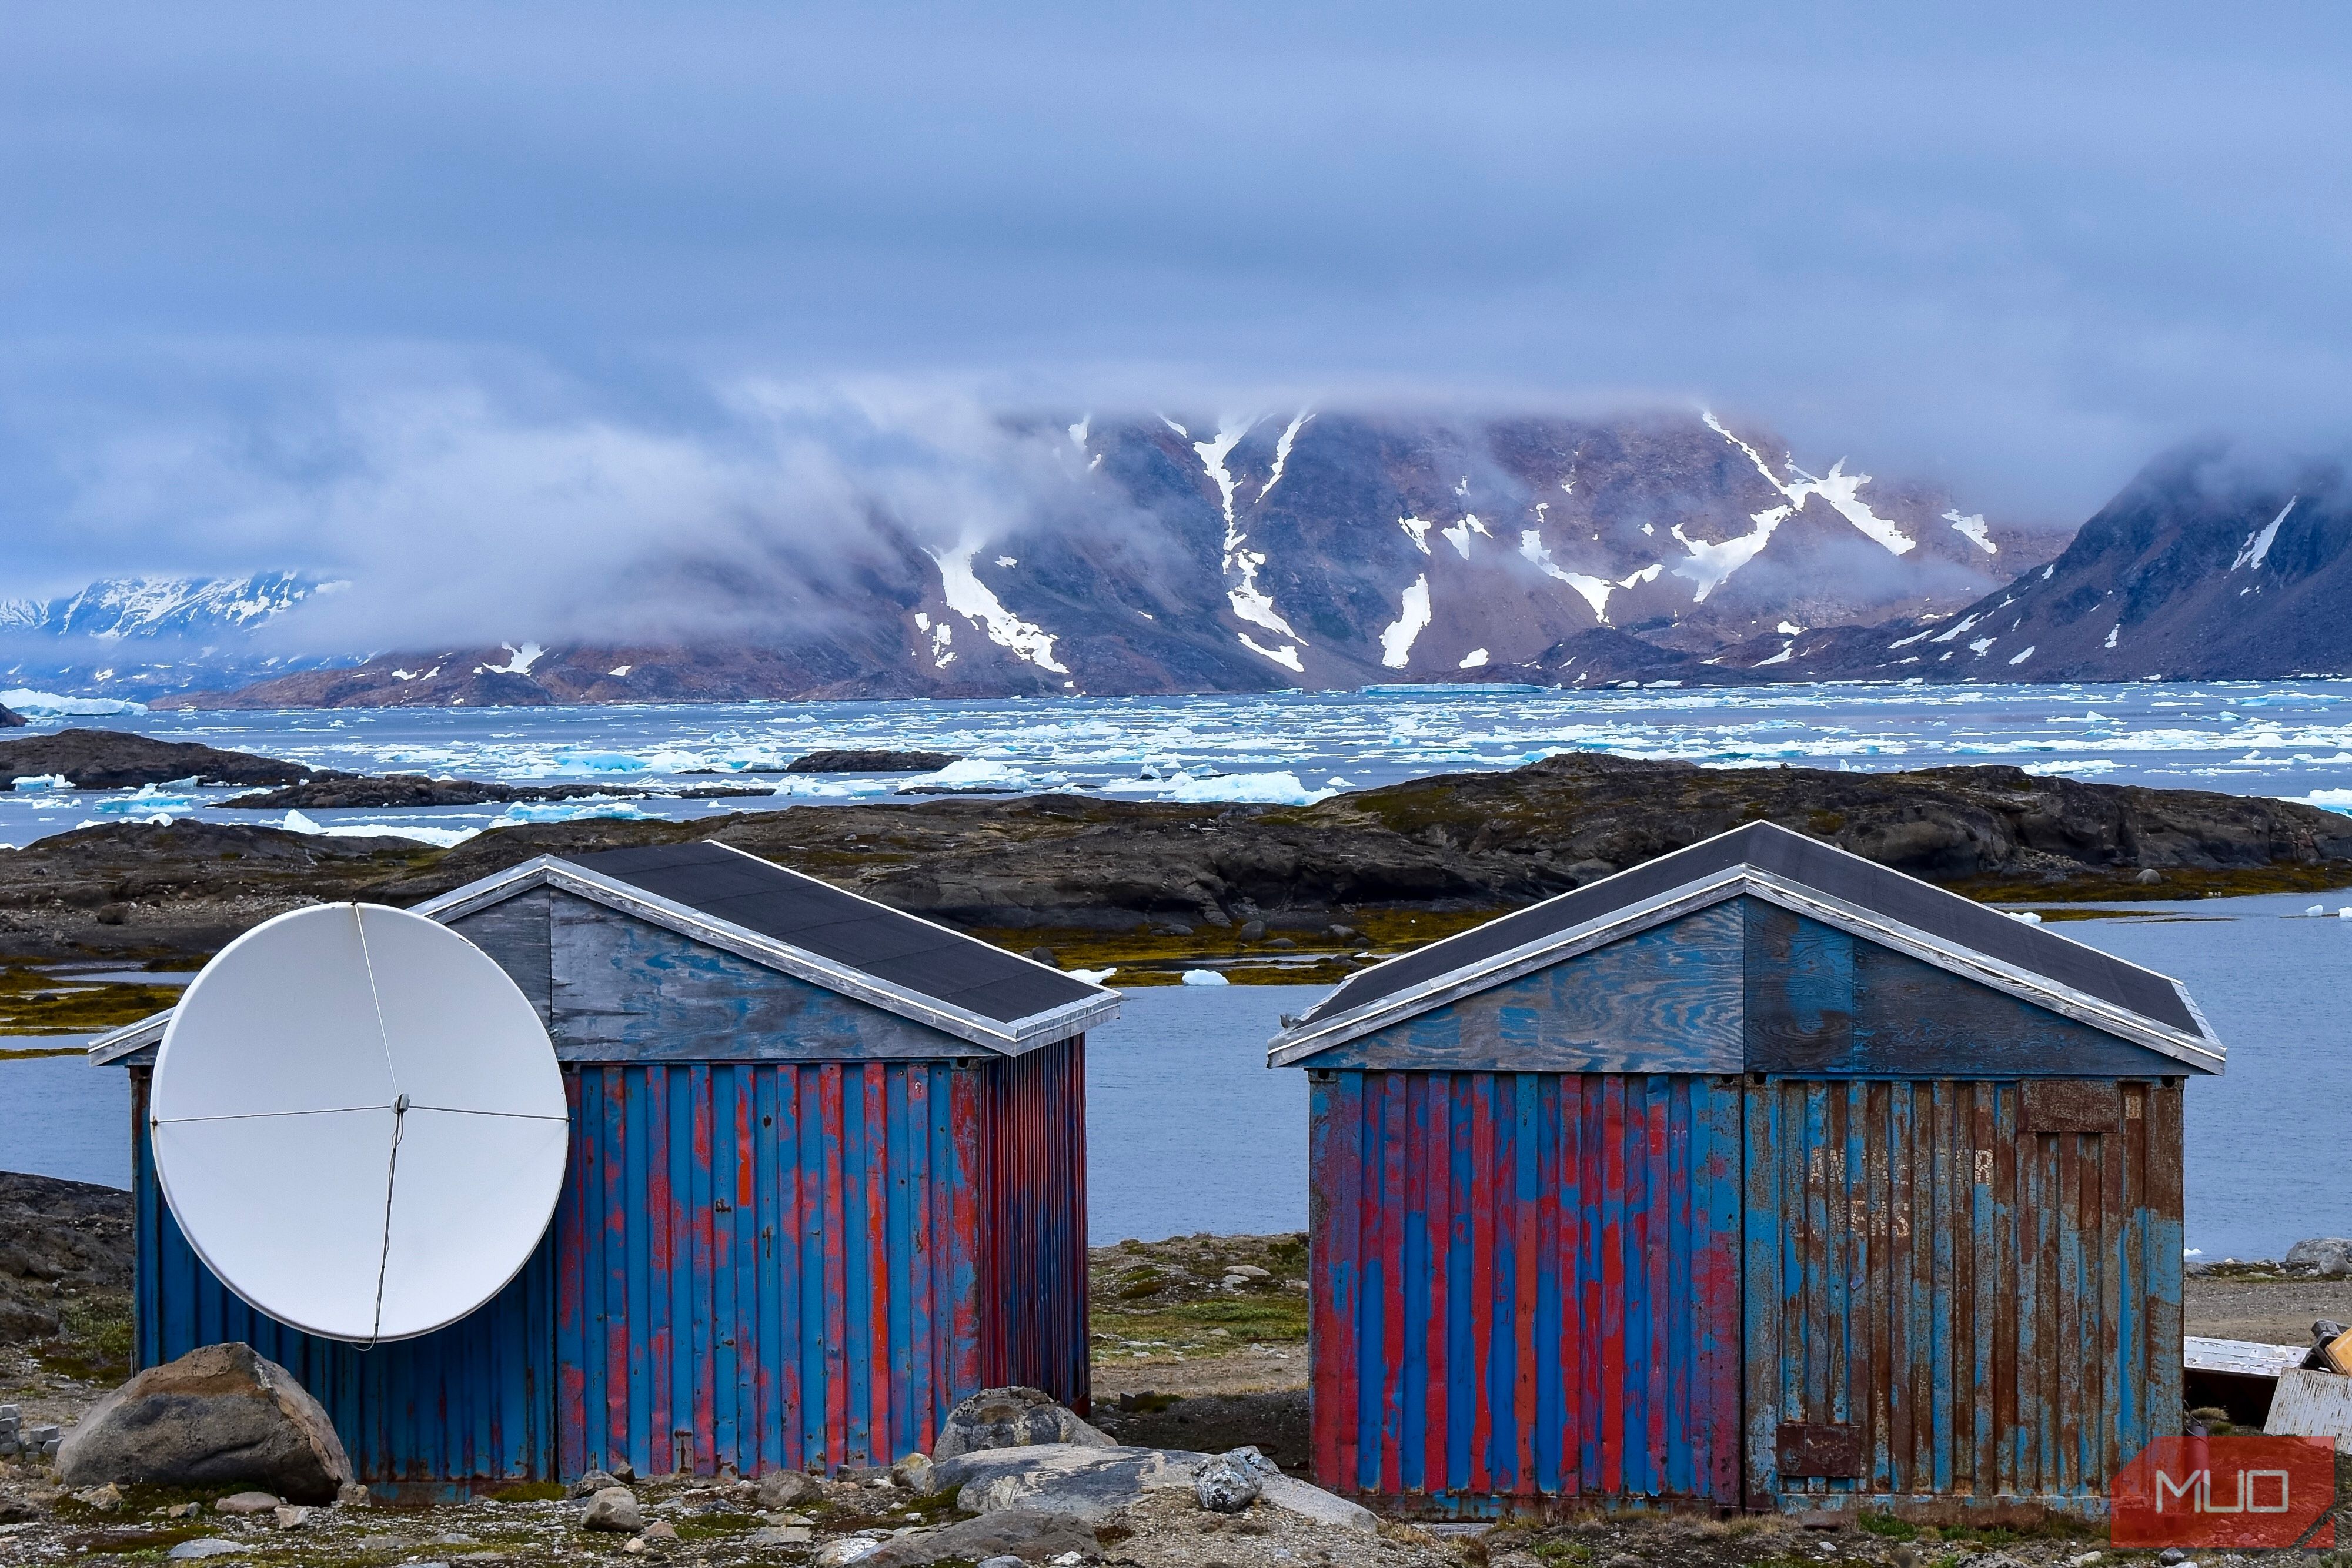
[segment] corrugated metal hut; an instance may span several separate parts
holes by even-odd
[[[136,1361],[146,1367],[205,1343],[241,1339],[292,1369],[330,1410],[362,1478],[390,1492],[562,1477],[625,1460],[642,1473],[882,1464],[929,1446],[952,1404],[984,1385],[1031,1384],[1083,1408],[1087,1399],[1083,1030],[1117,1015],[1117,994],[722,845],[698,843],[530,861],[420,907],[487,950],[542,1012],[562,1064],[572,1114],[569,1169],[555,1218],[537,1254],[499,1298],[447,1330],[365,1352],[286,1328],[244,1304],[198,1261],[160,1197],[143,1111],[165,1014],[98,1042],[92,1057],[131,1069],[137,1228]]]
[[[1881,1509],[1927,1516],[2101,1512],[2109,1477],[2180,1416],[2183,1080],[2222,1071],[2222,1048],[2178,983],[1791,831],[1754,823],[1361,972],[1272,1041],[1271,1061],[1311,1075],[1312,1421],[1316,1479],[1442,1515],[1553,1511],[1579,1500],[1793,1511]]]

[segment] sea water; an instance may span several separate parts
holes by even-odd
[[[2342,999],[2352,988],[2352,920],[2336,916],[2349,894],[2324,902],[2322,918],[2305,916],[2308,896],[2209,900],[2114,918],[2066,922],[2051,929],[2185,981],[2230,1051],[2226,1074],[2189,1077],[2187,1092],[2187,1246],[2208,1257],[2277,1257],[2304,1236],[2352,1234],[2352,1190],[2342,1179],[2344,1150],[2352,1145],[2352,1060]],[[1127,993],[1122,1018],[1088,1036],[1089,1229],[1096,1243],[1194,1233],[1264,1233],[1305,1228],[1307,1105],[1303,1071],[1266,1069],[1264,1051],[1284,1012],[1301,1012],[1323,993],[1318,987],[1149,988]],[[127,1091],[123,1071],[61,1058],[0,1061],[0,1166],[121,1186],[129,1181]]]
[[[1869,770],[1958,763],[2011,763],[2038,774],[2270,795],[2352,810],[2352,682],[1941,688],[1845,686],[1413,695],[1283,694],[1254,696],[599,708],[134,715],[69,722],[99,723],[362,772],[417,770],[511,780],[606,779],[629,785],[757,784],[791,792],[745,800],[590,802],[588,808],[668,815],[896,799],[903,779],[780,778],[758,771],[817,747],[911,747],[953,753],[1007,789],[1083,789],[1122,799],[1301,799],[1439,772],[1505,768],[1572,747],[1719,766],[1791,765]],[[2185,980],[2231,1051],[2226,1076],[2190,1080],[2187,1245],[2207,1255],[2276,1256],[2301,1236],[2352,1233],[2352,1192],[2339,1177],[2352,1133],[2352,920],[2334,917],[2348,894],[2323,900],[2324,919],[2304,917],[2311,897],[2213,900],[2051,928]],[[1296,987],[1145,988],[1129,994],[1125,1018],[1089,1037],[1090,1223],[1095,1239],[1300,1228],[1306,1217],[1304,1074],[1263,1067],[1265,1040],[1318,992]],[[67,1059],[0,1061],[0,1166],[121,1186],[130,1169],[122,1074]],[[169,788],[140,793],[33,789],[0,795],[0,842],[22,843],[89,821],[160,817],[283,821],[222,803],[231,791]],[[464,812],[311,812],[314,827],[471,833],[506,816],[495,809]]]
[[[728,785],[770,792],[725,800],[614,800],[420,810],[256,811],[233,803],[237,791],[185,785],[99,792],[28,786],[0,793],[0,844],[17,845],[92,822],[206,818],[331,832],[389,829],[443,844],[502,823],[585,816],[698,818],[725,811],[910,798],[907,790],[1076,790],[1126,800],[1297,803],[1435,773],[1507,769],[1568,749],[1734,768],[1777,764],[1869,771],[1956,763],[2010,763],[2039,775],[2283,796],[2328,807],[2352,807],[2352,681],[2006,686],[1788,685],[1752,689],[1615,688],[1592,692],[1297,693],[1137,698],[125,714],[37,719],[31,735],[69,724],[122,728],[360,773],[419,772],[512,782],[604,783],[626,790]],[[872,747],[941,751],[961,760],[941,776],[810,776],[772,772],[812,749]]]

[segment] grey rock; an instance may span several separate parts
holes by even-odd
[[[817,1568],[845,1568],[845,1564],[866,1561],[883,1549],[884,1542],[866,1537],[848,1536],[829,1541],[818,1549],[814,1560]]]
[[[325,1411],[286,1369],[259,1356],[245,1343],[204,1346],[173,1362],[143,1371],[102,1398],[64,1438],[57,1456],[61,1477],[69,1487],[91,1487],[110,1482],[203,1488],[242,1483],[262,1487],[297,1502],[331,1503],[351,1476],[351,1462]]]
[[[273,1511],[275,1521],[279,1529],[299,1529],[307,1527],[310,1521],[312,1511],[309,1506],[290,1505],[279,1505]]]
[[[2162,880],[2160,873],[2152,867],[2140,871],[2135,877],[2135,883],[2140,885],[2156,885],[2160,883]]]
[[[933,1484],[936,1491],[955,1490],[959,1508],[969,1513],[987,1514],[1012,1509],[1025,1509],[1095,1522],[1159,1490],[1192,1487],[1194,1469],[1208,1456],[1185,1451],[1070,1444],[1038,1444],[962,1454],[934,1465]]]
[[[568,1490],[569,1497],[575,1499],[591,1497],[598,1492],[621,1484],[617,1479],[603,1469],[592,1469],[572,1482]]]
[[[1047,1444],[1110,1447],[1114,1440],[1053,1399],[1052,1396],[1032,1387],[1013,1386],[985,1389],[963,1400],[950,1412],[930,1456],[934,1464],[978,1451]]]
[[[123,1500],[120,1489],[111,1482],[102,1486],[92,1488],[72,1494],[74,1501],[101,1511],[110,1511],[121,1506]]]
[[[1246,1264],[1234,1264],[1225,1266],[1225,1272],[1230,1275],[1234,1275],[1252,1280],[1265,1280],[1271,1277],[1268,1270],[1261,1267]]]
[[[977,1568],[1024,1568],[1024,1560],[1015,1555],[1004,1554],[983,1559],[977,1564]]]
[[[1263,1487],[1256,1469],[1229,1454],[1209,1459],[1198,1468],[1193,1481],[1195,1497],[1202,1508],[1223,1514],[1236,1514],[1245,1511],[1257,1499]]]
[[[1312,1484],[1277,1472],[1262,1478],[1259,1502],[1318,1522],[1366,1534],[1377,1533],[1379,1518],[1361,1506]]]
[[[876,1487],[891,1485],[894,1478],[891,1470],[887,1467],[843,1465],[835,1471],[834,1479],[840,1483],[862,1487]]]
[[[890,1473],[896,1484],[908,1490],[927,1494],[932,1490],[929,1483],[932,1462],[928,1456],[918,1453],[903,1457],[891,1466]]]
[[[220,1555],[247,1552],[250,1549],[237,1542],[217,1538],[205,1538],[182,1542],[172,1547],[167,1554],[169,1559],[181,1561],[200,1560]]]
[[[824,1488],[816,1479],[798,1471],[780,1470],[766,1474],[759,1479],[757,1492],[759,1503],[762,1509],[774,1511],[820,1503],[824,1500]]]
[[[633,1466],[625,1458],[613,1462],[609,1467],[610,1471],[619,1483],[625,1485],[633,1483],[636,1479]]]
[[[765,1527],[751,1531],[744,1539],[747,1544],[758,1547],[807,1546],[813,1540],[813,1531],[807,1526],[785,1525]]]
[[[864,1561],[867,1568],[912,1568],[949,1559],[1020,1564],[1045,1563],[1071,1551],[1090,1556],[1099,1550],[1095,1533],[1086,1523],[1060,1513],[1013,1507],[894,1540]]]
[[[675,1526],[666,1521],[656,1521],[645,1527],[640,1537],[649,1548],[665,1552],[676,1546],[680,1540]]]
[[[268,1492],[250,1490],[225,1496],[215,1500],[212,1506],[216,1512],[234,1515],[250,1515],[272,1511],[282,1505],[283,1500]]]
[[[2285,1271],[2294,1274],[2328,1278],[2342,1278],[2352,1274],[2352,1238],[2315,1238],[2298,1241],[2289,1250],[2284,1261]]]
[[[1253,919],[1244,924],[1239,929],[1237,935],[1242,941],[1255,942],[1264,937],[1267,929],[1263,920]]]
[[[339,1488],[335,1500],[335,1506],[347,1508],[357,1507],[368,1507],[373,1505],[373,1497],[366,1484],[355,1481],[347,1481]]]
[[[589,1500],[581,1521],[583,1527],[591,1530],[632,1533],[641,1531],[647,1522],[635,1497],[625,1487],[614,1486],[597,1491]]]

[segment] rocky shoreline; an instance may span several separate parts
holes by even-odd
[[[2108,1556],[2084,1527],[1933,1529],[1890,1521],[1827,1531],[1786,1519],[1585,1514],[1553,1523],[1444,1527],[1361,1515],[1297,1479],[1306,1474],[1305,1238],[1202,1235],[1095,1248],[1090,1254],[1095,1399],[1084,1420],[1020,1398],[971,1414],[981,1448],[945,1439],[925,1459],[819,1479],[591,1475],[574,1484],[518,1483],[462,1502],[392,1507],[347,1492],[338,1505],[316,1507],[236,1482],[200,1486],[68,1484],[54,1458],[0,1455],[0,1554],[40,1564],[99,1556],[181,1560],[235,1555],[267,1568],[387,1568],[398,1563],[527,1563],[656,1558],[701,1564],[990,1563],[1006,1553],[1030,1563],[1252,1568],[1410,1564],[1416,1568],[1769,1568],[1873,1564],[1887,1568],[2086,1568]],[[100,1343],[127,1325],[130,1258],[127,1194],[0,1173],[0,1284],[36,1302],[87,1300],[80,1314],[49,1312],[57,1326],[0,1327],[0,1406],[15,1406],[22,1429],[73,1428],[127,1373],[127,1338]],[[2352,1277],[2275,1279],[2191,1277],[2186,1330],[2213,1335],[2242,1325],[2246,1298],[2275,1297],[2286,1312],[2352,1319]],[[1215,1492],[1238,1467],[1246,1500]],[[1003,1448],[1010,1423],[1025,1446]]]
[[[501,828],[445,851],[401,838],[327,836],[200,821],[92,825],[0,854],[0,967],[91,960],[189,966],[260,919],[307,902],[355,898],[408,905],[536,855],[711,838],[1024,952],[1042,949],[1066,967],[1118,967],[1121,985],[1172,980],[1181,969],[1207,967],[1235,981],[1333,982],[1357,967],[1757,820],[1771,821],[1978,898],[2018,904],[2159,900],[2352,886],[2352,820],[2308,806],[2253,797],[2081,783],[1998,766],[1867,774],[1782,768],[1723,769],[1570,753],[1511,771],[1444,776],[1345,794],[1307,807],[1141,803],[1056,794],[715,813],[694,822],[601,819]],[[281,782],[265,800],[291,806],[443,786],[430,781],[306,778]],[[103,761],[81,741],[84,777],[183,768],[184,758]],[[0,743],[0,760],[62,737]],[[255,771],[295,766],[247,758]],[[25,762],[62,770],[45,752]]]

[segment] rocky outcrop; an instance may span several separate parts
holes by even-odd
[[[21,727],[27,726],[28,722],[25,717],[4,706],[0,706],[0,728]]]
[[[795,773],[856,773],[930,772],[942,768],[957,759],[949,754],[919,750],[832,749],[811,752],[793,760],[784,771]]]
[[[117,1189],[31,1175],[0,1172],[0,1343],[37,1342],[60,1333],[64,1310],[70,1303],[88,1309],[126,1305],[131,1283],[131,1212],[129,1194]]]
[[[140,1374],[100,1401],[67,1435],[57,1458],[59,1475],[69,1487],[137,1483],[194,1489],[247,1484],[298,1502],[331,1503],[351,1476],[351,1463],[326,1412],[285,1368],[259,1356],[247,1344],[208,1345]]]
[[[199,822],[107,824],[43,839],[0,859],[0,916],[80,934],[109,903],[134,906],[142,942],[171,942],[175,923],[209,953],[232,933],[300,899],[414,904],[536,856],[711,838],[949,924],[1002,933],[1045,928],[1118,933],[1184,927],[1320,936],[1381,912],[1492,912],[1532,903],[1755,820],[1769,820],[1916,876],[1983,896],[2149,898],[2352,884],[2352,818],[2265,798],[2085,783],[1993,766],[1873,774],[1793,768],[1724,769],[1570,753],[1508,772],[1448,776],[1338,796],[1311,807],[1179,805],[1054,796],[792,809],[677,822],[602,820],[502,828],[443,852],[401,839],[336,838]]]
[[[0,745],[0,789],[9,789],[19,778],[62,777],[75,789],[123,789],[193,779],[202,783],[257,786],[284,785],[321,776],[304,765],[193,743],[163,741],[141,735],[108,730],[68,729],[28,736]]]
[[[414,809],[635,795],[643,792],[598,784],[522,786],[459,779],[433,779],[414,775],[395,775],[379,778],[338,777],[299,783],[237,801],[240,810]]]

